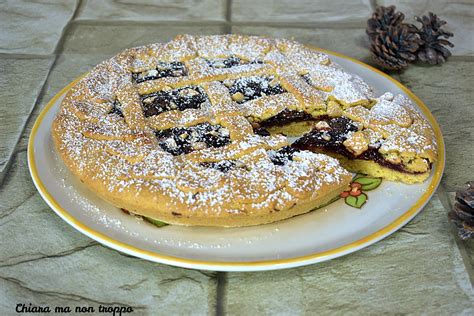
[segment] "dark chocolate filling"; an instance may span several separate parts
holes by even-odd
[[[301,77],[305,82],[311,86],[313,85],[310,78],[309,74],[303,74],[305,75],[301,75]]]
[[[359,159],[373,161],[385,167],[401,172],[415,174],[420,172],[410,172],[405,169],[402,164],[395,164],[385,160],[378,150],[378,148],[370,147],[364,152],[357,157],[342,144],[347,138],[347,134],[358,130],[351,120],[345,117],[340,117],[327,120],[326,121],[331,128],[327,130],[321,130],[315,129],[304,135],[292,144],[292,147],[302,150],[309,150],[315,152],[327,152],[342,155],[350,159]]]
[[[254,133],[261,136],[270,136],[271,134],[268,130],[262,127],[257,127],[253,129]]]
[[[315,118],[311,115],[303,111],[299,111],[286,109],[270,118],[259,123],[255,122],[251,124],[254,126],[254,133],[263,136],[269,136],[272,134],[266,129],[275,126],[283,126],[290,123],[296,122],[311,121],[315,121]]]
[[[132,79],[135,83],[139,83],[150,80],[153,80],[166,77],[177,77],[186,76],[187,72],[186,68],[184,64],[180,62],[173,62],[167,63],[163,62],[159,62],[158,66],[155,73],[148,75],[149,71],[145,71],[140,73],[132,73]]]
[[[206,61],[210,67],[215,68],[230,68],[241,65],[248,64],[262,64],[263,62],[264,61],[256,60],[248,62],[243,60],[236,56],[229,56],[231,57],[224,58],[210,59],[206,59]]]
[[[122,111],[122,107],[119,101],[117,100],[115,100],[113,104],[112,109],[110,110],[108,114],[115,114],[123,118],[124,116]]]
[[[145,95],[140,96],[145,117],[149,117],[173,110],[178,110],[182,111],[186,109],[200,109],[203,102],[207,101],[207,96],[203,90],[200,87],[192,86],[182,88],[169,91],[160,91]]]
[[[278,165],[283,165],[289,161],[293,161],[293,154],[299,150],[298,148],[287,146],[281,148],[277,151],[270,151],[268,152],[270,160],[271,160],[273,164]]]
[[[220,125],[212,125],[208,123],[204,123],[193,126],[187,127],[178,127],[154,132],[159,141],[159,144],[162,149],[175,156],[189,153],[195,150],[197,146],[205,146],[206,148],[213,147],[215,148],[224,146],[230,143],[230,138],[228,132],[224,132],[224,128]]]
[[[237,79],[232,85],[229,89],[230,94],[232,95],[239,92],[243,94],[244,97],[242,101],[238,101],[238,103],[243,103],[255,99],[262,97],[264,95],[275,95],[280,94],[286,92],[286,91],[281,85],[277,84],[270,84],[274,78],[272,77],[260,77],[252,76],[254,77],[249,77]]]
[[[209,162],[201,163],[201,165],[208,168],[212,168],[220,171],[224,173],[228,172],[231,169],[235,167],[235,163],[233,161],[225,160],[224,161],[216,162]]]
[[[294,122],[309,121],[314,120],[313,116],[303,111],[299,111],[286,109],[274,116],[260,123],[260,126],[265,127],[280,126],[288,124]]]

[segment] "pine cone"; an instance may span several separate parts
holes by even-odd
[[[449,212],[448,216],[451,221],[455,224],[458,229],[458,233],[461,239],[466,239],[474,237],[474,180],[466,183],[466,190],[456,192],[456,201],[453,210]]]
[[[421,29],[419,30],[420,36],[423,42],[418,54],[418,59],[429,64],[435,64],[444,63],[451,53],[445,46],[454,47],[454,45],[449,41],[440,37],[448,38],[453,36],[453,33],[443,30],[442,28],[447,22],[440,19],[436,15],[429,11],[429,16],[415,17],[418,22],[422,23]]]
[[[402,24],[394,27],[389,27],[386,31],[382,31],[376,35],[374,39],[371,43],[370,49],[375,62],[382,67],[391,70],[399,70],[408,66],[409,62],[416,60],[416,53],[420,47],[421,41],[416,28],[412,25],[408,24]]]
[[[393,6],[385,7],[381,6],[377,7],[371,18],[367,22],[367,27],[366,31],[371,41],[375,40],[375,37],[382,32],[387,31],[391,27],[395,27],[401,24],[405,17],[403,13],[399,12],[395,12],[396,7],[392,5]]]

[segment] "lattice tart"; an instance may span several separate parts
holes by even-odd
[[[359,77],[348,73],[324,54],[289,40],[236,35],[208,36],[181,35],[169,42],[129,49],[98,65],[74,86],[65,97],[53,126],[52,133],[58,152],[71,171],[94,192],[115,205],[130,212],[172,224],[216,226],[246,226],[272,222],[308,212],[330,201],[347,188],[354,171],[410,183],[426,180],[438,154],[431,127],[407,98],[387,93],[377,98],[369,86]],[[301,137],[291,145],[287,136]]]

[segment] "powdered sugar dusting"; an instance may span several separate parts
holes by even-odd
[[[376,100],[370,87],[359,77],[348,73],[330,61],[327,55],[315,52],[295,42],[234,35],[195,37],[183,34],[167,44],[156,44],[130,49],[99,65],[75,86],[64,100],[54,128],[57,137],[58,149],[70,168],[89,185],[104,189],[112,198],[125,194],[132,196],[139,211],[141,199],[154,199],[164,212],[182,213],[185,209],[188,216],[226,216],[242,214],[263,214],[290,209],[297,201],[315,200],[349,180],[351,175],[339,165],[338,161],[325,155],[305,151],[297,152],[285,164],[275,164],[268,153],[289,145],[287,139],[281,135],[263,136],[254,134],[249,117],[264,119],[271,117],[286,109],[305,111],[324,115],[330,101],[334,101],[344,109],[356,106],[363,106],[370,110],[364,126],[372,131],[369,144],[381,144],[381,151],[413,152],[423,157],[434,157],[428,153],[437,151],[430,133],[424,131],[430,127],[405,97],[385,95]],[[205,122],[213,125],[222,124],[231,143],[223,145],[195,144],[191,152],[181,155],[173,155],[163,150],[156,136],[157,131],[168,128],[193,126]],[[209,98],[198,108],[170,111],[146,119],[138,103],[138,93],[149,93],[161,90],[171,91],[191,85],[201,87],[205,90]],[[157,68],[177,61],[184,66],[180,75],[154,79],[139,83],[133,83],[132,72],[147,72],[152,77],[158,73]],[[252,99],[244,99],[255,94],[252,84],[258,84],[263,91],[279,90],[271,95],[262,94]],[[239,83],[245,81],[241,95],[230,93],[232,85]],[[241,60],[241,64],[227,65],[222,61],[226,58]],[[387,135],[387,129],[391,124],[398,127]],[[228,162],[225,168],[214,163]],[[174,143],[168,146],[178,146],[175,139],[171,139]],[[137,123],[146,125],[137,129]],[[218,138],[224,135],[210,135]]]

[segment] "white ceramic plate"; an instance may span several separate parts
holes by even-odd
[[[335,61],[349,71],[362,77],[373,87],[378,96],[387,90],[395,94],[404,94],[413,100],[434,128],[439,148],[439,159],[430,178],[422,184],[410,185],[385,181],[376,189],[367,193],[369,199],[361,209],[350,207],[341,199],[322,209],[276,223],[246,228],[215,228],[168,226],[157,228],[145,221],[128,215],[97,197],[72,176],[55,152],[50,134],[51,125],[62,99],[67,91],[75,82],[66,87],[53,98],[39,116],[30,136],[28,152],[29,167],[34,183],[44,199],[56,213],[72,226],[86,235],[114,249],[145,259],[181,267],[225,271],[245,271],[278,269],[300,266],[329,260],[364,248],[391,234],[404,225],[420,211],[435,191],[443,172],[445,155],[443,139],[438,125],[426,106],[410,91],[387,75],[356,60],[331,52],[325,51]]]

